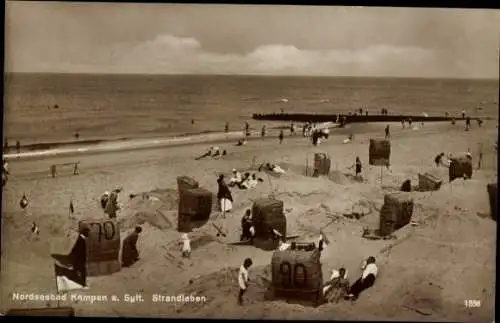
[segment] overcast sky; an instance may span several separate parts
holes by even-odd
[[[500,40],[500,10],[376,8],[233,5],[91,3],[23,2],[8,1],[6,5],[6,71],[15,72],[114,73],[194,74],[239,74],[430,77],[498,78],[499,72],[498,51]]]

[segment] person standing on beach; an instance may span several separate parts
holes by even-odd
[[[483,155],[482,143],[479,143],[478,146],[478,163],[477,168],[478,170],[482,168],[481,167]]]
[[[224,180],[224,176],[222,173],[217,180],[218,185],[218,189],[217,198],[219,202],[220,210],[224,213],[229,212],[232,208],[233,198],[230,190]]]
[[[292,121],[290,128],[290,135],[294,135],[295,133],[295,126],[293,122]]]
[[[390,129],[388,124],[385,129],[385,138],[386,140],[390,139]]]
[[[16,142],[16,149],[18,155],[20,153],[21,145],[18,139]]]
[[[5,186],[6,182],[7,182],[9,173],[8,168],[8,163],[5,161],[3,161],[2,176],[2,187]]]
[[[411,129],[412,123],[412,118],[410,118],[412,117],[408,118],[408,124],[410,129]]]
[[[229,131],[229,124],[230,123],[226,122],[225,127],[225,133],[228,133]]]
[[[266,134],[266,129],[265,125],[263,125],[261,131],[261,137],[264,138]]]
[[[243,305],[243,296],[246,291],[247,291],[248,287],[249,278],[249,274],[248,269],[252,266],[253,262],[250,258],[246,258],[240,268],[238,275],[239,292],[238,297],[238,303],[239,305]]]
[[[462,119],[465,119],[466,113],[466,111],[464,110],[462,110]]]
[[[118,197],[118,195],[121,191],[121,189],[114,189],[109,195],[107,203],[104,212],[108,215],[110,219],[116,218],[117,214],[116,215],[117,212],[120,208],[117,201]]]
[[[250,135],[249,129],[249,125],[248,122],[245,122],[245,133],[247,137]]]
[[[4,147],[3,147],[4,149],[4,153],[8,152],[9,148],[9,145],[8,140],[6,137],[4,140]]]
[[[284,135],[283,130],[280,130],[279,137],[279,143],[282,144],[284,137]]]

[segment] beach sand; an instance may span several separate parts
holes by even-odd
[[[141,260],[113,275],[89,278],[90,289],[73,293],[85,295],[118,295],[122,302],[61,302],[59,306],[73,306],[79,316],[158,316],[169,317],[301,319],[455,321],[491,322],[494,318],[494,299],[496,240],[496,223],[489,216],[489,206],[486,184],[497,179],[497,153],[493,147],[497,136],[496,121],[486,121],[482,128],[473,127],[472,131],[464,132],[462,124],[428,123],[418,130],[402,129],[400,124],[392,124],[391,171],[368,166],[369,138],[382,138],[385,124],[373,125],[370,133],[356,135],[354,142],[342,145],[343,136],[332,136],[316,148],[302,136],[287,137],[281,146],[275,138],[253,140],[240,147],[225,143],[219,146],[230,153],[223,159],[193,160],[210,146],[206,143],[156,149],[64,157],[33,161],[9,161],[11,175],[4,189],[2,239],[1,310],[12,308],[58,306],[57,302],[12,301],[12,293],[56,293],[51,253],[67,253],[75,240],[78,219],[104,216],[96,201],[102,192],[117,187],[124,187],[120,199],[124,209],[119,214],[122,239],[139,222],[128,195],[158,189],[165,190],[152,208],[160,208],[164,217],[144,215],[143,231],[138,244]],[[232,246],[225,243],[238,240],[240,218],[254,199],[270,194],[284,201],[288,234],[301,234],[302,241],[317,239],[321,227],[331,241],[322,261],[325,281],[332,269],[345,266],[352,281],[359,275],[361,262],[368,256],[375,255],[379,268],[379,276],[374,286],[363,293],[355,303],[326,304],[317,308],[283,301],[264,301],[264,292],[272,254],[250,246]],[[212,212],[211,220],[228,232],[227,238],[217,237],[215,228],[209,223],[191,233],[193,251],[190,259],[181,259],[179,242],[181,234],[177,231],[176,176],[191,175],[204,187],[216,193],[218,173],[230,174],[232,167],[243,171],[263,162],[275,162],[288,172],[279,178],[258,174],[264,181],[250,191],[233,190],[234,210],[223,219],[217,210]],[[413,218],[419,225],[405,227],[396,232],[397,239],[373,241],[360,237],[364,227],[376,228],[384,194],[397,190],[406,178],[417,184],[417,174],[430,170],[440,173],[443,179],[441,190],[434,192],[412,192],[415,204]],[[469,181],[457,180],[448,184],[447,168],[436,169],[432,161],[439,152],[461,153],[470,148],[476,165],[478,142],[483,144],[483,165]],[[251,280],[245,306],[237,306],[237,270],[245,257],[252,257],[254,264],[250,271]],[[314,152],[327,152],[332,160],[331,176],[315,178],[304,175],[307,163],[311,175]],[[206,297],[206,303],[153,303],[151,295],[156,293],[167,295],[197,295]],[[71,176],[70,169],[53,180],[47,171],[52,163],[76,161],[81,161],[81,175]],[[364,164],[363,183],[353,181],[351,167],[358,155]],[[344,218],[341,214],[361,209],[367,215],[359,220]],[[126,294],[143,294],[144,302],[127,303],[122,298]],[[27,211],[21,211],[17,203],[24,192],[31,203]],[[34,220],[40,228],[40,237],[32,237],[29,228]],[[464,300],[480,300],[480,308],[466,308]],[[70,218],[67,207],[72,198],[77,213]]]

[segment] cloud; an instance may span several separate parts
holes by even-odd
[[[226,53],[228,54],[215,53],[204,50],[201,43],[197,39],[189,37],[178,37],[166,34],[158,36],[135,46],[129,51],[124,52],[118,60],[114,60],[115,68],[121,68],[122,72],[163,73],[194,73],[241,74],[292,74],[345,75],[352,68],[380,73],[384,74],[384,70],[393,70],[392,66],[405,65],[406,71],[418,71],[422,65],[433,59],[434,51],[415,47],[398,47],[386,45],[377,45],[355,50],[335,49],[316,50],[302,49],[286,44],[269,44],[260,46],[245,54]]]

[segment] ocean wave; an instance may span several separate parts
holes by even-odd
[[[183,145],[232,141],[237,142],[237,140],[244,138],[244,131],[219,132],[211,131],[204,131],[196,133],[184,133],[173,136],[146,138],[136,138],[100,139],[73,141],[67,141],[31,144],[23,146],[19,153],[4,153],[3,160],[20,159],[31,159],[81,154],[96,153],[131,150]],[[267,137],[277,136],[280,130],[289,129],[289,123],[278,122],[271,125],[267,124]],[[250,130],[250,136],[246,139],[251,140],[260,138],[261,134],[261,128],[252,127]],[[336,127],[332,123],[331,128]]]

